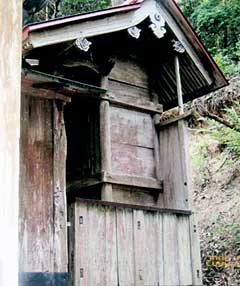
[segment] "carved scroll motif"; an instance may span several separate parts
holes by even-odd
[[[155,13],[150,14],[150,17],[149,15],[152,24],[149,25],[149,26],[152,30],[156,37],[160,39],[161,38],[163,37],[166,32],[165,25],[165,21],[161,15],[157,12],[153,12]]]
[[[138,39],[140,37],[141,29],[137,28],[139,27],[134,26],[132,28],[131,26],[128,30],[129,35],[133,37],[134,38]]]
[[[173,47],[176,52],[180,53],[184,53],[185,51],[185,49],[181,42],[176,40],[172,40],[173,44]]]
[[[85,51],[83,52],[87,52],[89,50],[90,46],[92,43],[85,38],[80,38],[76,39],[75,43],[76,45],[79,49]]]

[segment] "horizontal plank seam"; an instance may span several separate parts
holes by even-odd
[[[126,208],[133,209],[150,211],[155,212],[172,214],[181,215],[187,215],[189,216],[193,214],[194,213],[190,210],[175,209],[165,208],[152,207],[148,206],[140,205],[128,204],[113,202],[106,201],[96,200],[89,199],[75,198],[75,202],[79,202],[87,204],[95,204],[105,206],[120,208]]]

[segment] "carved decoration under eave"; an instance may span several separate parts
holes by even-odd
[[[149,26],[152,30],[156,37],[160,39],[161,38],[163,37],[166,32],[165,24],[165,20],[163,18],[159,13],[155,11],[149,15],[151,22],[151,24]]]
[[[139,27],[134,26],[132,28],[131,26],[128,30],[129,35],[133,37],[134,38],[138,39],[140,37],[141,29],[137,28]]]
[[[181,42],[176,40],[172,40],[173,44],[173,47],[176,52],[180,53],[184,53],[185,51],[185,49]]]
[[[30,40],[30,39],[26,41],[23,43],[23,48],[24,52],[33,48],[33,46]]]
[[[89,49],[92,43],[85,38],[78,38],[77,40],[76,38],[75,44],[79,49],[85,51],[83,52],[87,52]]]

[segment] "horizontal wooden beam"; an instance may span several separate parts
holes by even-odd
[[[163,106],[160,104],[156,104],[152,102],[145,102],[141,104],[138,103],[138,104],[126,102],[115,98],[114,94],[110,93],[111,94],[106,93],[106,94],[101,95],[101,98],[105,100],[107,100],[113,104],[113,105],[125,107],[125,108],[130,109],[145,111],[146,112],[156,114],[162,114],[163,110]]]
[[[177,121],[185,119],[193,115],[193,113],[190,109],[190,111],[188,111],[181,115],[176,116],[166,120],[162,121],[161,121],[159,117],[155,122],[155,126],[159,128],[162,128],[169,125],[176,123]]]
[[[104,172],[103,171],[102,180],[105,183],[109,183],[113,184],[130,186],[149,189],[154,189],[159,191],[160,192],[164,191],[163,190],[163,185],[162,181],[159,181],[153,178],[146,178],[134,176],[119,175],[111,174]]]
[[[30,96],[38,98],[51,99],[56,99],[67,102],[71,102],[71,98],[55,91],[41,88],[34,88],[33,85],[32,81],[27,78],[23,77],[21,83],[21,92],[22,94],[26,94]]]
[[[79,203],[89,204],[106,206],[118,208],[127,208],[139,210],[156,212],[169,214],[184,215],[189,215],[193,214],[192,211],[188,210],[177,209],[163,208],[152,207],[148,206],[140,205],[128,204],[113,202],[96,200],[88,199],[75,198],[75,202],[81,202]]]
[[[154,190],[158,192],[162,192],[163,190],[163,182],[153,178],[146,178],[135,176],[131,176],[119,175],[111,174],[107,172],[102,172],[101,174],[97,174],[97,175],[91,178],[85,178],[78,180],[73,181],[68,183],[67,186],[67,191],[74,191],[79,189],[84,188],[90,187],[95,185],[107,183],[110,184],[122,185],[135,187],[142,188],[150,190]]]
[[[77,81],[45,73],[34,70],[28,69],[23,69],[22,74],[22,78],[23,78],[27,79],[33,83],[36,88],[52,89],[51,88],[51,86],[56,89],[57,88],[56,92],[61,92],[61,88],[72,91],[76,90],[80,93],[92,93],[97,94],[106,93],[107,90],[93,85],[91,85]],[[53,85],[56,84],[55,86]]]
[[[72,181],[69,183],[67,183],[67,192],[72,191],[78,190],[84,188],[85,188],[93,186],[100,184],[104,183],[103,182],[100,177],[86,178],[85,178],[78,180]]]

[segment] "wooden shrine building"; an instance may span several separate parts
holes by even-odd
[[[19,261],[21,286],[120,286],[201,285],[201,266],[197,230],[191,207],[191,196],[186,132],[184,120],[183,103],[226,85],[226,80],[173,0],[146,0],[129,2],[109,9],[52,20],[27,26],[23,31],[23,58],[21,112],[20,218]],[[161,121],[163,111],[179,105],[179,115],[167,121]]]

